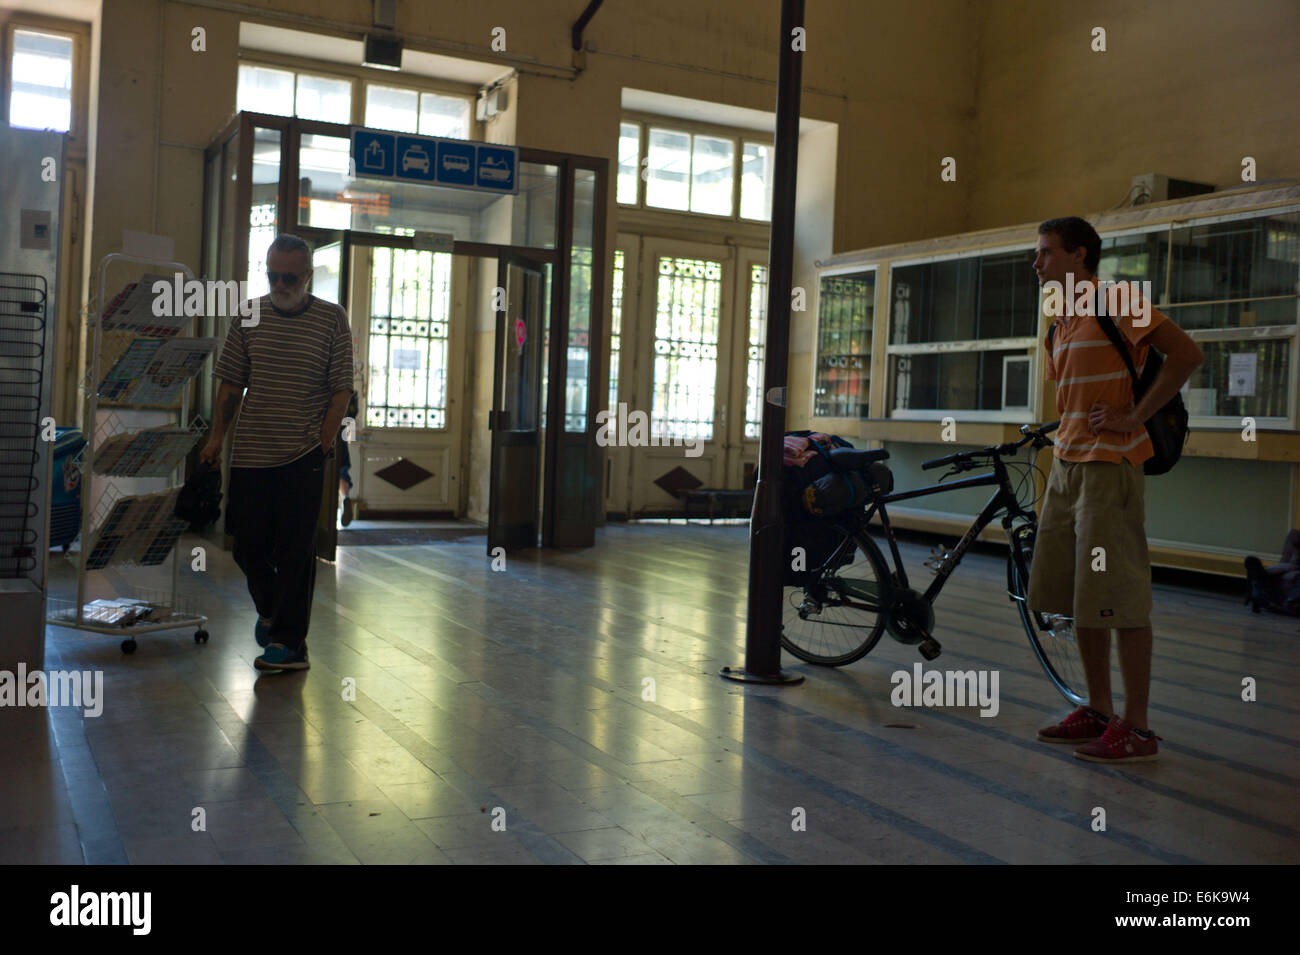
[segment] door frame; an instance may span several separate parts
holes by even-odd
[[[730,417],[727,431],[726,470],[727,487],[741,489],[745,488],[744,463],[751,460],[757,469],[760,437],[748,438],[744,435],[748,398],[747,374],[748,364],[750,308],[750,274],[752,265],[762,265],[766,270],[769,261],[767,250],[739,245],[736,249],[735,286],[735,313],[733,322],[737,346],[734,350],[732,363],[733,381],[730,398],[736,413]],[[760,367],[758,388],[761,397],[763,382],[763,368]],[[763,300],[763,322],[765,327],[767,303]],[[767,359],[764,349],[764,365]]]
[[[555,167],[556,218],[552,249],[455,240],[451,252],[456,256],[495,258],[506,252],[519,252],[552,264],[550,337],[552,342],[567,343],[570,272],[577,169],[591,172],[594,178],[592,193],[592,292],[589,322],[587,416],[585,433],[565,434],[563,427],[547,430],[544,466],[543,546],[591,546],[603,499],[600,482],[602,462],[596,440],[595,414],[604,401],[604,317],[608,304],[608,256],[606,223],[615,198],[610,188],[609,159],[517,145],[519,162]],[[211,242],[205,233],[204,250],[213,249],[218,271],[240,280],[247,276],[253,129],[261,126],[280,131],[280,155],[277,191],[277,230],[303,236],[333,231],[299,224],[301,136],[309,133],[348,140],[351,125],[240,111],[222,126],[205,147],[205,225],[216,228]],[[558,383],[547,396],[548,418],[562,413],[564,388],[567,380],[567,347],[560,347],[548,355],[548,381]],[[415,237],[348,230],[353,247],[382,244],[397,248],[416,248]],[[233,184],[225,181],[220,157],[238,135],[237,175]],[[560,481],[554,465],[561,453],[579,458]],[[464,489],[470,455],[461,454],[461,485]],[[217,216],[209,222],[210,199],[218,202]],[[210,167],[219,174],[207,177]]]
[[[472,338],[466,305],[469,281],[469,256],[453,251],[448,306],[448,346],[445,399],[445,427],[441,429],[410,429],[410,434],[428,432],[447,435],[447,489],[444,496],[451,516],[462,514],[462,493],[467,465],[462,440],[467,427],[464,395]],[[368,330],[353,328],[358,344],[354,358],[360,365],[358,387],[357,444],[400,439],[406,429],[371,428],[365,424],[369,397],[370,367]],[[384,248],[395,252],[416,250],[408,237],[353,232],[350,239],[354,254],[369,257],[364,263],[354,260],[358,266],[348,275],[373,281],[373,249]],[[362,302],[369,315],[370,289],[353,282],[349,296],[349,316],[360,314]],[[371,506],[359,515],[385,519],[408,513]],[[365,501],[364,467],[354,470],[353,481],[361,504]],[[442,510],[433,507],[431,517],[446,516]]]
[[[505,309],[495,309],[495,330],[493,338],[493,379],[491,405],[489,409],[489,477],[487,552],[491,557],[498,546],[507,551],[536,547],[542,527],[542,508],[537,492],[543,482],[547,445],[541,425],[542,417],[542,329],[549,324],[551,318],[539,309],[539,327],[533,331],[537,360],[532,371],[532,379],[524,383],[533,393],[534,421],[530,431],[501,426],[504,422],[508,425],[507,409],[503,407],[506,391],[505,354],[510,346],[510,330],[507,326],[514,303],[509,275],[511,267],[538,275],[538,295],[544,303],[547,295],[545,262],[536,257],[510,251],[497,257],[497,288],[505,291]],[[502,452],[507,448],[531,445],[534,450],[531,469],[532,482],[523,499],[531,504],[532,528],[525,543],[511,537],[497,524],[503,513]],[[531,437],[531,442],[519,439],[525,433]]]
[[[654,392],[654,347],[657,310],[657,264],[661,255],[719,261],[722,268],[720,287],[718,343],[712,414],[713,432],[696,461],[707,461],[707,466],[687,468],[708,486],[722,488],[726,479],[726,434],[731,388],[731,352],[734,345],[731,315],[735,293],[736,250],[734,245],[686,241],[644,234],[640,239],[640,259],[638,266],[637,326],[634,339],[624,330],[623,342],[632,341],[638,352],[648,359],[635,370],[636,406],[629,404],[629,413],[635,409],[643,410],[648,418],[652,415]],[[680,509],[666,504],[657,504],[647,499],[650,476],[649,456],[659,451],[653,448],[629,449],[629,516],[680,513]],[[625,303],[624,312],[625,324],[628,313]]]

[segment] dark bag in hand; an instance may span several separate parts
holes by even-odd
[[[190,522],[189,530],[195,532],[203,530],[217,521],[221,513],[222,483],[220,467],[201,461],[198,467],[181,488],[174,511],[174,517]]]

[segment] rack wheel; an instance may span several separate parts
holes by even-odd
[[[200,629],[194,633],[194,640],[196,644],[207,644],[209,639],[209,634],[206,630]]]
[[[121,643],[121,648],[122,652],[129,655],[135,653],[138,647],[136,640],[132,638],[128,638]]]

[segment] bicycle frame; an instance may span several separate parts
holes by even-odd
[[[932,603],[970,546],[999,513],[1005,511],[1001,521],[1010,541],[1010,532],[1013,520],[1017,517],[1036,522],[1036,513],[1020,506],[1010,486],[1005,464],[999,457],[993,460],[993,473],[965,479],[949,484],[937,484],[914,490],[892,493],[876,500],[865,510],[860,526],[865,530],[878,512],[887,535],[899,585],[904,588],[910,587],[897,544],[896,536],[889,521],[885,504],[973,487],[994,486],[998,489],[954,548],[948,553],[923,597],[928,603]]]

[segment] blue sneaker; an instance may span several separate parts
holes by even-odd
[[[269,644],[269,638],[270,624],[263,624],[260,615],[255,626],[255,639],[259,647],[266,648]]]
[[[261,670],[305,670],[310,668],[305,644],[295,651],[289,649],[281,643],[271,643],[266,649],[263,655],[255,659],[254,664],[255,668]]]

